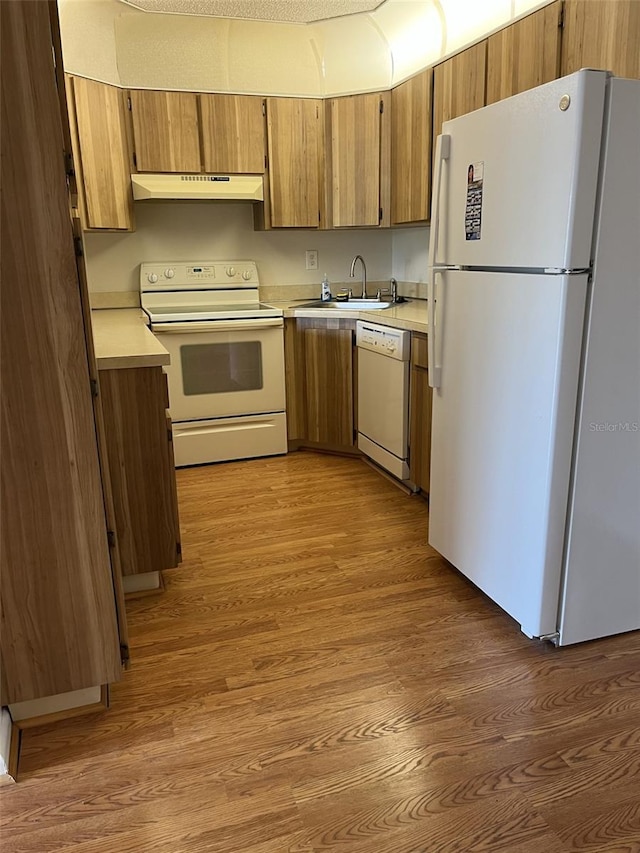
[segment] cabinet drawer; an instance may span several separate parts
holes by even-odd
[[[428,369],[428,339],[426,334],[420,333],[412,333],[411,338],[411,362],[412,366]]]

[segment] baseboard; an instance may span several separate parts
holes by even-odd
[[[363,455],[355,446],[352,450],[341,445],[336,445],[314,442],[303,440],[293,440],[288,442],[288,452],[294,452],[300,450],[306,450],[334,455],[351,457],[354,458],[362,457]]]
[[[100,685],[100,701],[63,708],[49,712],[38,713],[39,703],[42,701],[42,707],[46,707],[46,703],[53,697],[48,697],[44,700],[33,700],[29,714],[33,709],[33,714],[13,721],[14,725],[20,730],[51,724],[63,720],[85,715],[102,712],[109,707],[109,685]]]
[[[133,575],[127,575],[123,576],[123,588],[126,599],[135,598],[142,596],[158,594],[164,592],[164,582],[161,572],[150,572]]]
[[[399,480],[379,465],[373,460],[365,456],[364,461],[366,464],[406,494],[412,496],[418,493],[418,487],[410,481],[403,481]]]

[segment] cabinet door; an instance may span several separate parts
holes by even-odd
[[[287,428],[287,437],[290,442],[302,440],[306,437],[306,415],[304,361],[304,338],[302,333],[298,328],[298,320],[288,317],[285,321],[284,338],[286,402]]]
[[[617,76],[640,79],[640,1],[631,0],[565,0],[561,69],[562,75],[566,75],[585,67],[589,68],[610,70]]]
[[[129,94],[131,101],[134,141],[137,169],[141,172],[201,172],[200,144],[197,103],[197,95],[193,93],[132,90]]]
[[[557,1],[490,36],[487,49],[487,105],[555,79],[559,76],[562,0]]]
[[[486,40],[465,50],[435,67],[434,72],[433,117],[433,136],[435,149],[435,139],[441,132],[443,122],[475,110],[485,105],[486,57],[487,44]]]
[[[425,334],[413,333],[411,337],[411,383],[410,404],[410,478],[423,492],[429,493],[430,475],[432,391],[428,382],[427,338]]]
[[[431,143],[431,111],[432,69],[427,69],[392,90],[391,117],[392,124],[391,161],[391,200],[392,204],[391,223],[396,224],[424,221],[429,219]]]
[[[70,78],[68,83],[71,118],[73,126],[74,157],[79,180],[80,205],[84,229],[133,230],[133,204],[131,184],[131,166],[126,133],[126,112],[122,90],[84,78]]]
[[[80,288],[76,266],[63,157],[64,144],[53,62],[49,3],[1,3],[2,104],[11,121],[2,121],[2,260],[4,281],[0,314],[2,372],[1,493],[1,599],[2,703],[14,703],[103,684],[121,678],[120,650],[100,472]]]
[[[308,329],[304,330],[304,341],[307,439],[310,441],[353,448],[354,442],[353,346],[353,331],[349,329]]]
[[[100,381],[110,473],[123,575],[151,572],[176,567],[179,557],[179,529],[176,522],[175,472],[169,463],[172,457],[171,434],[167,426],[166,410],[168,401],[166,377],[160,367],[100,370]]]
[[[379,224],[382,217],[381,184],[381,157],[383,102],[380,92],[332,99],[329,103],[331,138],[331,189],[332,221],[333,227],[364,226],[374,226]]]
[[[265,169],[265,140],[263,106],[264,100],[260,97],[250,96],[213,94],[199,96],[200,100],[204,171],[208,173],[263,173]]]
[[[322,102],[318,100],[290,98],[267,98],[268,154],[271,227],[318,227],[320,218],[320,166],[322,151],[322,139],[320,113]]]

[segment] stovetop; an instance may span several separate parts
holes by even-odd
[[[152,323],[166,322],[207,321],[272,317],[283,317],[283,311],[261,303],[223,303],[212,306],[181,305],[153,306],[143,306]]]
[[[153,323],[190,322],[276,317],[283,317],[283,311],[259,302],[259,283],[257,267],[254,261],[236,260],[232,261],[165,262],[142,263],[140,267],[140,286],[142,307]]]

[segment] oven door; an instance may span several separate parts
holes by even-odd
[[[171,363],[167,368],[171,417],[175,422],[264,413],[283,412],[285,408],[283,318],[157,323],[152,325],[152,331],[171,355]]]

